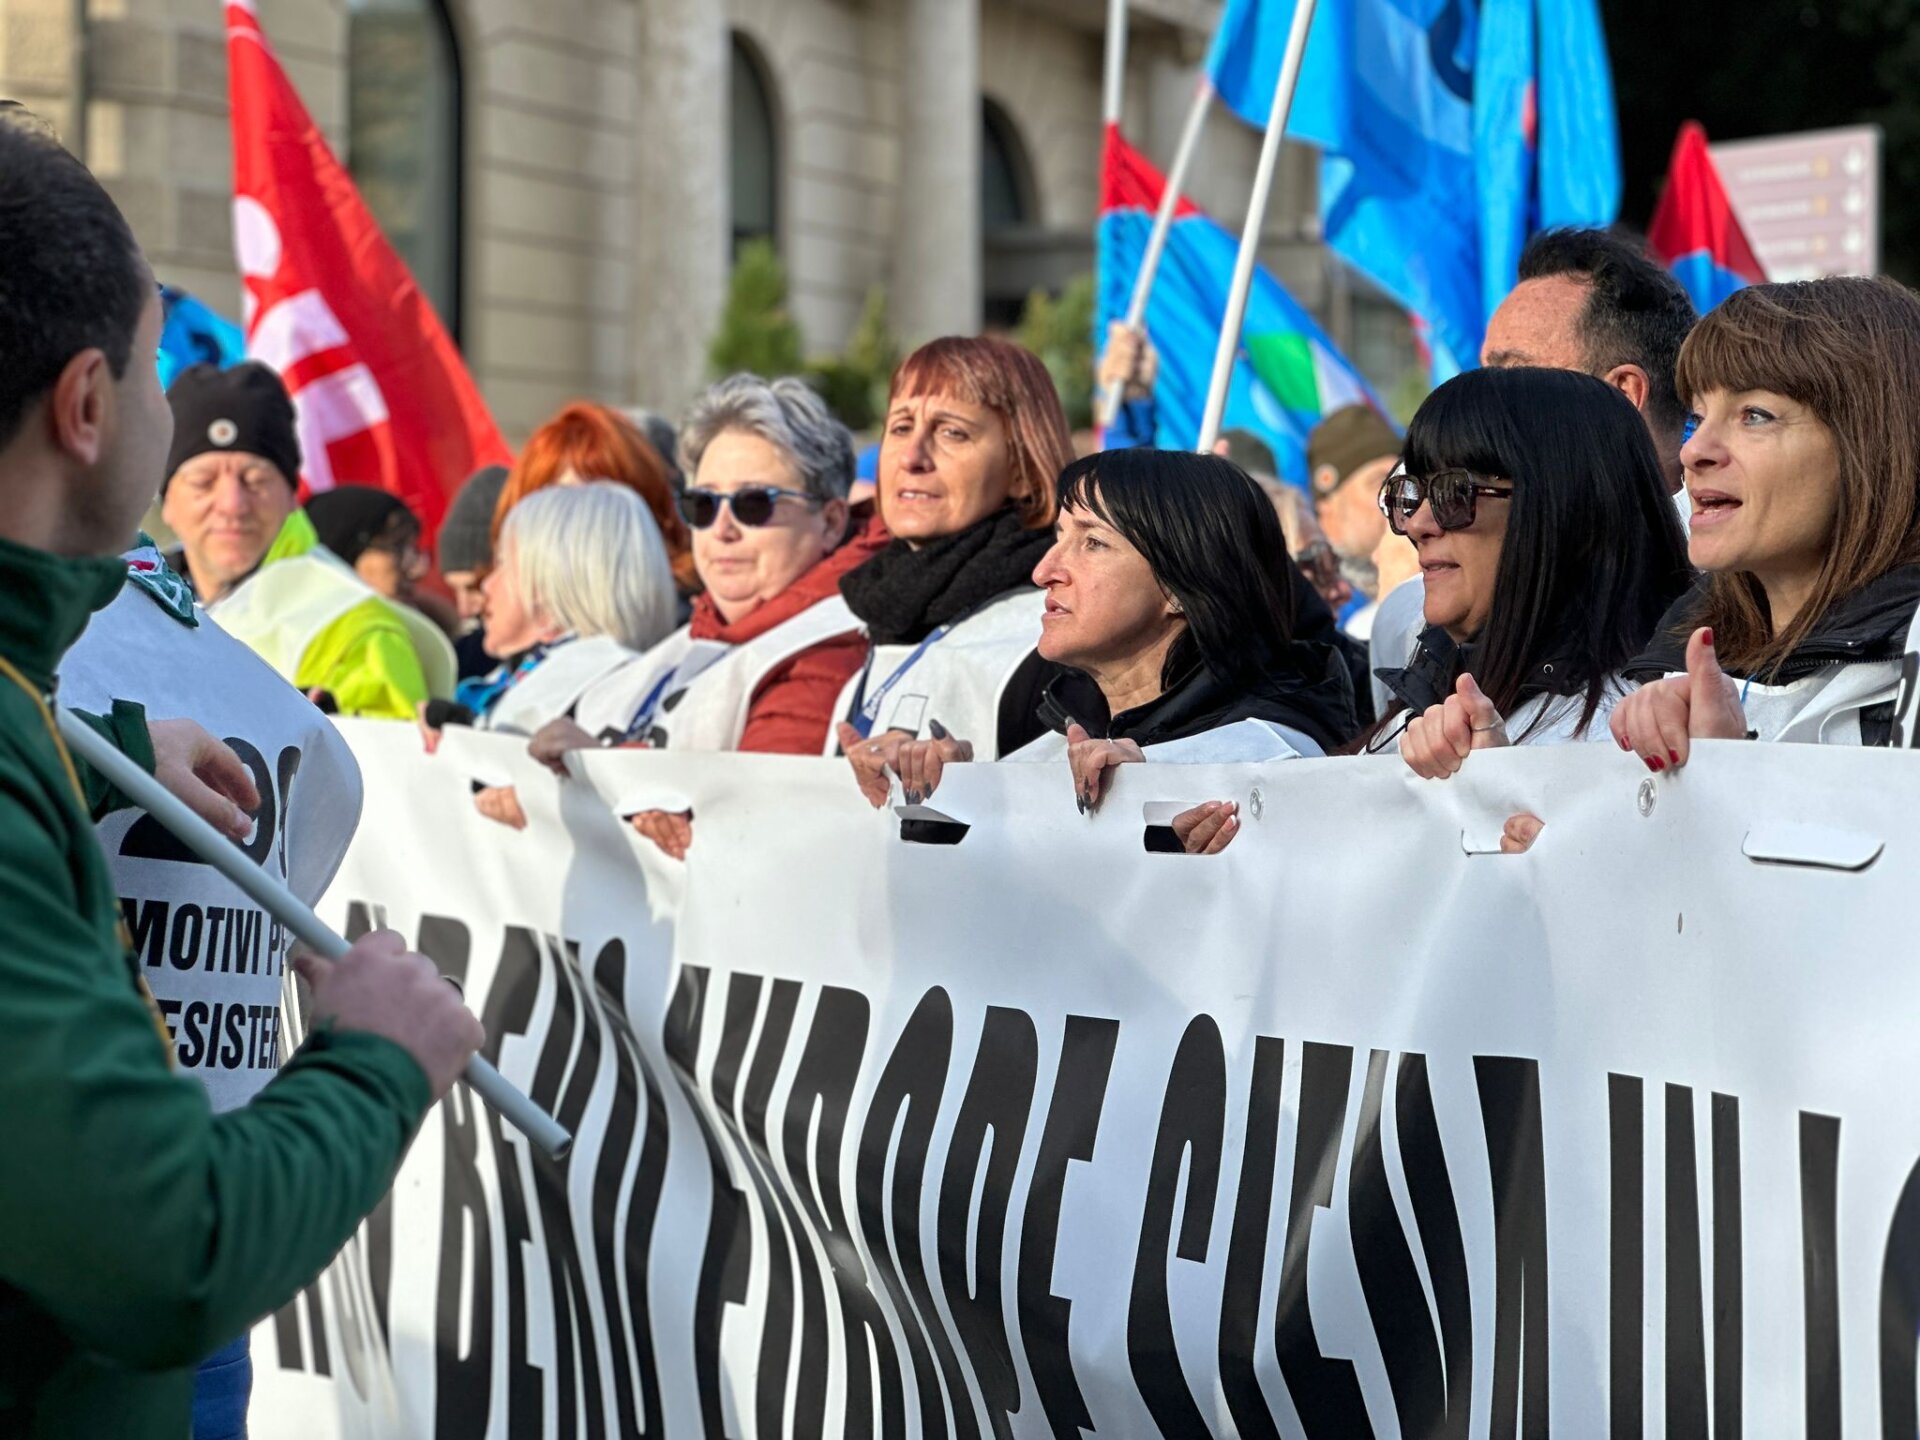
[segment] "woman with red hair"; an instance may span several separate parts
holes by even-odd
[[[1032,583],[1033,568],[1052,544],[1056,476],[1074,457],[1065,413],[1045,365],[1022,347],[998,339],[950,337],[930,342],[905,359],[893,377],[878,464],[878,515],[893,543],[841,580],[842,595],[867,629],[869,647],[863,668],[842,696],[837,736],[870,800],[884,804],[892,755],[901,743],[929,734],[991,737],[991,759],[1038,736],[1034,687],[1013,682],[1040,635],[1044,597]]]
[[[611,408],[585,400],[570,403],[533,433],[510,472],[497,502],[492,525],[495,547],[506,515],[522,498],[550,486],[609,479],[634,490],[645,500],[664,541],[676,584],[683,597],[698,592],[689,533],[675,506],[675,498],[665,463],[634,423]]]

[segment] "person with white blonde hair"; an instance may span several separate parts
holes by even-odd
[[[571,714],[585,692],[659,642],[673,626],[674,580],[664,543],[645,501],[629,488],[606,480],[540,490],[517,503],[504,519],[495,565],[483,585],[483,645],[500,664],[491,674],[461,683],[449,714],[423,713],[429,751],[437,747],[440,724],[463,723],[491,731],[530,735],[555,718]],[[490,785],[476,796],[481,812],[517,827],[525,821],[511,787]]]

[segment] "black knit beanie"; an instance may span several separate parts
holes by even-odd
[[[304,508],[322,544],[339,558],[351,565],[376,541],[381,539],[399,517],[412,517],[412,512],[401,500],[387,492],[366,485],[344,485],[311,497]],[[419,532],[416,520],[413,532]]]
[[[290,485],[298,486],[302,455],[296,431],[294,407],[279,376],[265,364],[251,360],[225,370],[203,362],[181,371],[167,395],[174,417],[174,436],[161,491],[185,463],[208,452],[245,452],[273,462]]]
[[[477,471],[465,481],[448,506],[438,536],[438,565],[442,574],[486,569],[492,562],[491,528],[496,507],[509,473],[505,467],[489,466]]]

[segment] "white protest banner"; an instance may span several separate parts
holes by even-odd
[[[841,763],[756,757],[594,754],[586,778],[557,782],[510,740],[463,736],[427,759],[405,726],[347,725],[366,777],[366,821],[322,913],[350,930],[390,923],[458,977],[489,1028],[489,1056],[577,1134],[571,1158],[553,1166],[460,1092],[429,1118],[390,1201],[323,1284],[256,1330],[253,1436],[1237,1436],[1736,1435],[1915,1434],[1920,980],[1909,938],[1920,837],[1920,771],[1904,753],[1704,743],[1686,771],[1653,778],[1605,745],[1479,753],[1454,782],[1418,782],[1396,760],[1125,766],[1097,815],[1078,815],[1064,767],[1005,763],[950,768],[932,804],[964,825],[910,844],[895,814],[868,809]],[[1245,831],[1217,858],[1145,853],[1144,820],[1209,797],[1241,801]],[[688,862],[667,861],[614,817],[607,795],[694,809]],[[473,813],[470,770],[510,766],[531,824],[513,833]],[[1524,809],[1548,822],[1531,854],[1497,853],[1504,818]]]

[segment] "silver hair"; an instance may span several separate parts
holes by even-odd
[[[658,527],[643,499],[632,489],[612,481],[595,480],[580,484],[552,486],[532,493],[511,507],[501,527],[500,554],[507,554],[524,603],[578,636],[607,635],[633,651],[647,651],[675,627],[675,591],[670,562]]]
[[[694,402],[681,425],[679,442],[680,464],[691,480],[708,446],[721,434],[735,429],[756,435],[786,455],[800,475],[805,492],[824,501],[846,498],[854,477],[855,459],[851,434],[829,411],[821,397],[800,379],[789,377],[768,381],[754,374],[738,373],[716,383]]]

